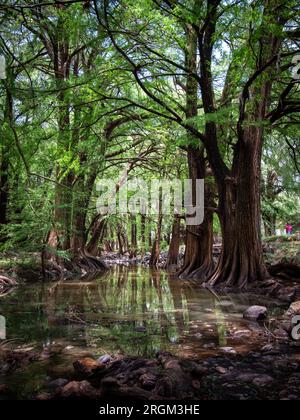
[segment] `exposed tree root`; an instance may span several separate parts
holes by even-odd
[[[80,251],[79,255],[72,261],[72,263],[81,269],[86,271],[91,272],[99,271],[108,269],[107,265],[100,259],[97,258],[91,255],[86,252]]]
[[[72,277],[77,274],[78,275],[82,275],[91,274],[108,270],[108,266],[100,259],[89,254],[85,251],[80,251],[72,260],[58,259],[54,259],[52,258],[46,262],[44,270],[46,278],[52,280],[61,280]]]

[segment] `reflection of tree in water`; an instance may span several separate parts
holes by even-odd
[[[119,266],[101,276],[47,285],[37,285],[20,293],[18,308],[22,314],[12,313],[10,317],[10,329],[25,337],[42,337],[43,343],[63,337],[70,342],[74,340],[81,345],[92,345],[106,348],[108,352],[120,350],[129,354],[153,355],[158,349],[176,350],[174,343],[194,343],[200,346],[209,340],[222,346],[226,346],[226,333],[229,324],[227,312],[233,322],[241,322],[240,315],[234,315],[234,310],[240,314],[251,301],[247,295],[221,295],[219,298],[210,292],[190,283],[177,280],[164,271],[150,270],[135,266],[131,267]],[[202,340],[200,333],[204,336]]]

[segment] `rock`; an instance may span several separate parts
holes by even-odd
[[[287,340],[289,339],[289,335],[285,330],[281,328],[276,328],[278,329],[275,329],[273,333],[276,338],[282,340]]]
[[[143,375],[139,378],[142,388],[143,388],[150,391],[151,390],[155,388],[157,380],[157,376],[150,373],[147,373]]]
[[[81,375],[85,377],[88,377],[101,371],[105,369],[105,365],[99,361],[95,361],[94,359],[89,358],[85,358],[83,359],[77,360],[73,365],[76,372]]]
[[[35,399],[39,401],[46,401],[51,400],[52,397],[51,394],[47,393],[43,392],[45,393],[41,393],[36,396]]]
[[[237,330],[239,331],[234,331],[232,334],[234,338],[240,338],[247,337],[251,335],[251,332],[248,330]]]
[[[221,374],[222,374],[222,375],[227,373],[228,371],[226,368],[218,366],[217,368],[216,366],[216,371]]]
[[[73,381],[64,386],[64,387],[59,394],[60,397],[66,399],[74,398],[93,399],[98,398],[99,394],[96,389],[91,386],[89,382],[85,381],[79,382]]]
[[[237,376],[236,381],[239,382],[243,382],[248,383],[253,382],[253,381],[257,376],[256,374],[252,373],[241,373],[241,374]]]
[[[296,315],[300,315],[300,301],[299,301],[292,303],[289,308],[285,313],[285,316],[288,317],[292,317]]]
[[[276,297],[280,300],[284,301],[289,302],[293,301],[295,297],[297,289],[297,287],[283,287],[283,288],[279,290]]]
[[[233,349],[235,348],[229,347],[221,347],[220,349],[223,353],[228,354],[235,355],[238,353]]]
[[[59,388],[63,388],[68,382],[68,380],[61,378],[54,380],[50,382],[49,381],[48,388],[54,389]]]
[[[250,320],[263,320],[267,318],[267,314],[268,312],[266,307],[260,306],[253,306],[249,308],[244,312],[244,318]]]
[[[68,345],[70,346],[65,347],[65,349],[63,350],[69,351],[74,349],[74,346]]]
[[[217,346],[213,343],[208,343],[210,344],[204,344],[203,347],[205,349],[209,349],[207,350],[211,349],[215,349],[216,347]]]
[[[262,387],[270,385],[274,380],[271,376],[267,375],[261,375],[259,376],[258,376],[252,381],[255,386]]]
[[[103,363],[101,364],[106,364],[110,362],[112,359],[113,358],[109,355],[108,354],[104,355],[100,357],[99,356],[98,362]]]
[[[264,352],[269,352],[273,351],[274,347],[272,344],[268,344],[264,346],[264,348],[263,346],[261,350]]]
[[[199,390],[201,387],[201,385],[199,381],[197,380],[193,380],[192,383],[192,387],[197,390]]]

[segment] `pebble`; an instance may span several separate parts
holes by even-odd
[[[221,347],[220,350],[224,353],[226,354],[237,355],[237,353],[235,349],[231,347]]]
[[[98,362],[105,364],[109,363],[112,359],[112,357],[110,355],[106,354],[107,355],[104,355],[100,357],[99,356]]]
[[[226,368],[218,366],[217,368],[216,366],[216,371],[221,374],[226,374],[228,371]]]

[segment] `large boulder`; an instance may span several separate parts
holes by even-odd
[[[253,307],[249,307],[244,313],[244,318],[249,320],[253,320],[257,321],[266,319],[267,317],[268,311],[266,307],[260,306],[251,306]]]

